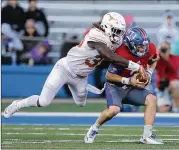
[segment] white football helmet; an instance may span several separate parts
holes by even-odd
[[[121,43],[121,42],[123,39],[124,35],[126,31],[126,25],[125,20],[122,15],[118,14],[120,13],[112,12],[108,12],[110,13],[105,14],[102,19],[100,26],[101,24],[101,26],[104,30],[106,35],[109,36],[110,39],[113,44],[117,44]]]

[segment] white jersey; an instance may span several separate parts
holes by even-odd
[[[90,48],[87,43],[89,41],[101,42],[105,44],[113,51],[115,51],[116,48],[120,46],[118,44],[118,46],[113,45],[108,36],[106,36],[104,32],[96,28],[92,28],[84,38],[82,42],[78,45],[72,48],[71,48],[66,57],[66,59],[69,69],[74,73],[81,76],[88,76],[88,74],[94,70],[102,61],[103,60],[100,56],[97,50],[95,49]],[[122,44],[122,40],[121,43],[120,45]]]

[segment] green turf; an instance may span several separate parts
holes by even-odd
[[[48,106],[46,107],[37,108],[39,107],[33,107],[21,109],[20,111],[31,112],[99,112],[103,111],[106,107],[106,104],[104,103],[89,103],[84,107],[77,106],[76,104],[72,103],[53,103]],[[0,110],[4,111],[4,109],[11,103],[2,103],[1,106],[2,104],[2,109]]]
[[[37,107],[33,107],[21,109],[20,112],[24,111],[25,112],[101,112],[108,107],[106,105],[105,103],[87,103],[85,107],[80,107],[73,103],[53,103],[48,106],[46,107],[40,107],[42,108]],[[2,103],[1,106],[2,104],[2,109],[0,110],[4,111],[4,109],[11,103]],[[142,105],[140,108],[140,112],[143,112],[144,111],[144,107]]]
[[[83,141],[84,136],[87,132],[89,126],[39,126],[27,125],[29,126],[23,125],[2,125],[2,149],[60,149],[106,149],[135,149],[175,149],[179,148],[179,127],[156,127],[153,132],[159,135],[162,140],[166,143],[163,145],[143,145],[137,143],[142,133],[142,127],[128,127],[110,126],[106,126],[101,129],[100,134],[96,139],[94,144],[85,144]]]

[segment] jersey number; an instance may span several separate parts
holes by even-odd
[[[96,67],[100,62],[101,64],[102,59],[99,55],[98,56],[94,56],[96,57],[92,60],[87,59],[85,60],[85,64],[89,66],[90,67]]]
[[[94,56],[96,57],[92,60],[87,59],[85,60],[85,64],[90,67],[96,67],[102,60],[102,58],[98,55],[99,56]],[[85,37],[78,46],[79,47],[81,47],[83,44],[85,40]]]

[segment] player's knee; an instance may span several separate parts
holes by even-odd
[[[151,106],[156,107],[157,101],[156,95],[155,97],[153,94],[149,94],[148,96],[147,94],[146,101],[146,105],[147,105]]]
[[[86,97],[86,92],[78,92],[77,95],[78,98],[79,96],[79,99],[82,99]]]
[[[116,106],[110,106],[109,108],[109,112],[111,116],[113,116],[117,115],[120,111],[120,107]]]
[[[40,98],[39,98],[37,103],[39,107],[45,107],[47,106],[52,102],[47,99],[43,98],[44,99]]]
[[[39,99],[39,95],[33,95],[28,98],[31,100],[38,100]]]
[[[86,105],[86,93],[84,92],[80,92],[82,93],[77,93],[77,97],[75,98],[75,102],[78,106],[83,107]]]

